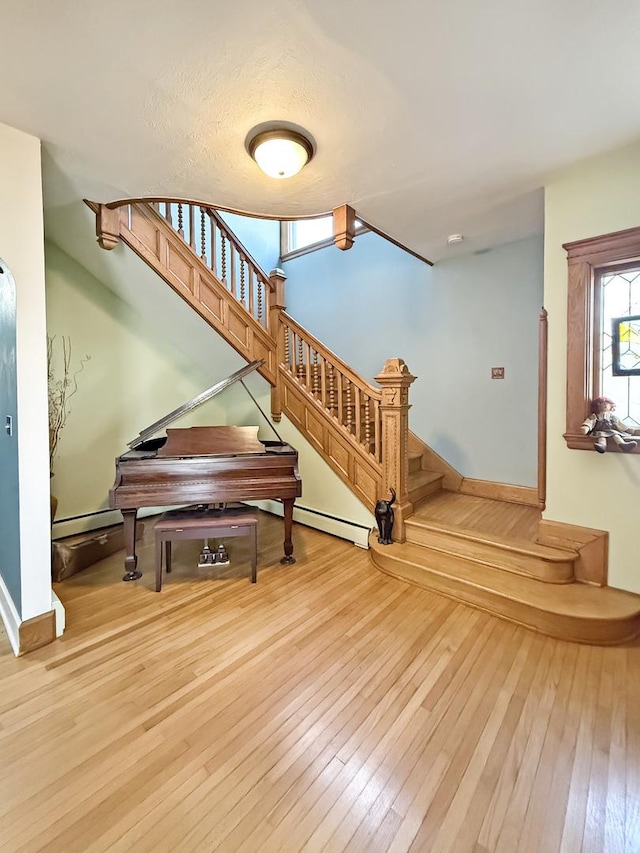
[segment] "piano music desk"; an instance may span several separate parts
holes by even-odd
[[[171,572],[171,541],[179,539],[205,539],[226,538],[247,535],[251,536],[251,583],[257,583],[257,529],[258,519],[256,510],[246,507],[232,507],[219,510],[173,510],[163,514],[155,525],[156,567],[156,591],[161,591],[163,553],[167,572]]]

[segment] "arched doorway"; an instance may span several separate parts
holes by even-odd
[[[16,287],[12,273],[0,257],[0,416],[1,420],[0,445],[0,469],[2,473],[0,480],[0,566],[2,570],[2,578],[13,601],[18,609],[22,607],[21,593],[20,538],[19,493],[18,436],[16,352]]]

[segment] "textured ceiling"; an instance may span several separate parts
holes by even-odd
[[[127,196],[162,195],[193,198],[244,211],[287,216],[326,212],[346,202],[354,206],[362,217],[417,252],[435,260],[542,232],[542,186],[547,174],[570,163],[640,139],[640,52],[640,4],[635,0],[612,0],[598,4],[583,0],[488,0],[397,0],[393,3],[373,0],[238,0],[225,4],[202,0],[81,0],[0,0],[3,43],[0,53],[0,121],[42,138],[44,151],[45,207],[49,218],[84,196],[104,201]],[[305,127],[316,142],[317,155],[298,177],[275,182],[262,174],[245,151],[245,139],[253,126],[277,119]],[[462,246],[447,247],[447,234],[464,233]]]

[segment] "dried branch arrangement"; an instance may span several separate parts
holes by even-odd
[[[86,355],[81,358],[78,369],[73,371],[71,365],[72,350],[70,337],[64,335],[59,339],[60,347],[56,345],[57,336],[47,336],[48,392],[49,440],[50,471],[53,471],[53,462],[57,452],[62,431],[66,424],[70,411],[70,401],[78,389],[78,377],[92,356]],[[56,370],[58,363],[61,376]],[[56,358],[56,349],[60,349],[59,353]]]

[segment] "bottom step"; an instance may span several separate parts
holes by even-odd
[[[372,562],[385,573],[441,594],[555,638],[571,641],[604,645],[620,644],[640,636],[640,596],[606,587],[596,587],[578,583],[550,585],[528,577],[514,575],[493,567],[475,564],[463,558],[448,554],[435,554],[414,544],[407,543],[384,546],[378,543],[376,534],[371,534],[369,542]]]

